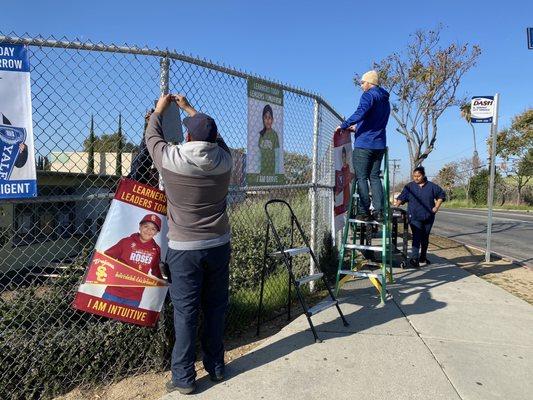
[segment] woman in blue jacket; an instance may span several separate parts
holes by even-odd
[[[420,166],[413,170],[413,181],[407,184],[395,201],[395,206],[397,207],[407,202],[409,207],[407,211],[412,234],[412,256],[410,260],[411,267],[419,268],[420,263],[431,264],[427,258],[427,252],[430,232],[435,219],[435,216],[446,197],[444,190],[439,186],[427,180],[424,167]]]

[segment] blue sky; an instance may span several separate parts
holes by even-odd
[[[445,24],[443,42],[458,41],[481,45],[483,52],[477,65],[463,80],[459,93],[467,96],[500,93],[500,127],[507,126],[514,115],[533,105],[533,50],[527,50],[526,27],[533,26],[533,1],[511,1],[501,3],[453,1],[439,2],[417,1],[393,1],[371,2],[339,1],[317,2],[293,0],[259,2],[253,1],[198,0],[193,2],[163,1],[40,1],[27,1],[2,4],[1,32],[74,38],[120,44],[124,43],[171,49],[200,56],[319,93],[342,114],[348,116],[355,108],[361,93],[353,84],[353,74],[365,72],[372,62],[405,48],[413,31],[435,27],[437,23]],[[425,164],[431,176],[445,163],[472,154],[473,145],[470,127],[461,120],[455,107],[441,117],[436,149]],[[409,163],[406,144],[391,124],[389,131],[390,157],[401,159],[402,173],[407,175]],[[486,157],[485,141],[489,126],[479,124],[477,128],[480,156]]]

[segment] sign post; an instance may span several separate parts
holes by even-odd
[[[490,178],[488,190],[488,209],[487,232],[486,246],[485,261],[490,263],[493,208],[495,177],[495,169],[496,147],[498,123],[498,109],[499,93],[494,96],[476,96],[472,98],[471,105],[471,123],[491,123],[491,140],[490,161],[489,165],[490,169]]]
[[[494,188],[495,182],[495,168],[496,150],[498,119],[498,109],[499,95],[497,92],[494,97],[493,114],[491,129],[491,143],[490,166],[490,179],[488,191],[488,210],[487,233],[487,240],[485,257],[485,261],[490,263],[491,249],[491,243],[493,211]]]

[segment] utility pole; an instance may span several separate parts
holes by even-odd
[[[389,159],[389,164],[392,163],[392,189],[393,195],[394,197],[395,184],[395,180],[396,172],[399,171],[400,166],[399,161],[400,163],[401,159]],[[390,170],[390,165],[389,168]]]

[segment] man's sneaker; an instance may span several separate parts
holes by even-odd
[[[174,384],[175,383],[171,380],[167,382],[165,386],[168,394],[169,393],[174,391],[178,391],[181,394],[185,395],[192,394],[196,389],[196,383],[193,382],[193,384],[189,386],[185,387],[181,387]]]
[[[378,212],[373,212],[372,216],[375,221],[381,223],[385,222],[384,221],[384,215],[382,211],[376,211]]]
[[[355,219],[358,220],[367,222],[372,220],[370,213],[359,213],[359,212],[355,215]]]
[[[217,372],[213,373],[209,373],[210,379],[213,382],[219,382],[224,380],[224,373],[220,372]]]
[[[427,259],[421,259],[420,258],[419,263],[422,263],[426,265],[430,265],[431,264],[430,260],[426,258]]]
[[[411,258],[409,261],[410,266],[413,268],[418,268],[416,269],[420,268],[419,260],[416,258]]]

